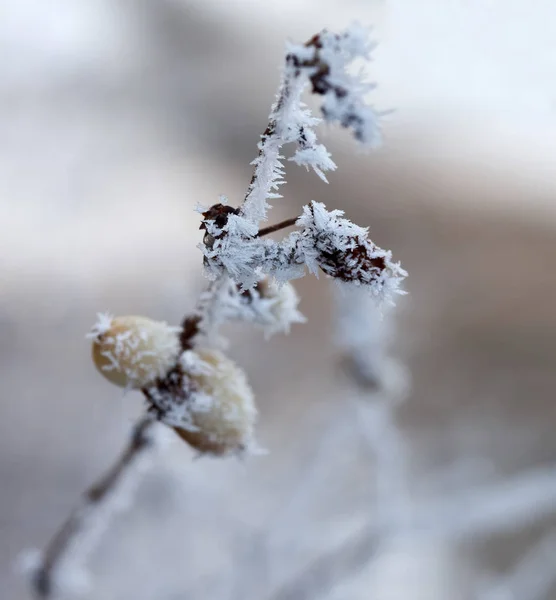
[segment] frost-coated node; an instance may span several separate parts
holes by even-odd
[[[181,328],[170,326],[166,323],[157,321],[141,316],[128,316],[114,317],[104,314],[100,314],[97,321],[88,337],[92,338],[92,355],[94,364],[104,377],[116,385],[132,389],[139,389],[148,385],[158,378],[164,377],[175,363],[180,351],[179,333]]]

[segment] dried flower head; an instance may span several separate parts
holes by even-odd
[[[189,398],[182,407],[181,414],[182,423],[174,427],[177,433],[192,446],[203,453],[222,455],[248,450],[253,444],[253,431],[257,415],[253,394],[243,370],[221,352],[213,349],[204,349],[196,351],[183,352],[180,363],[184,373],[189,380],[186,385],[190,386]]]
[[[125,316],[113,318],[102,313],[89,335],[92,339],[92,355],[95,366],[108,380],[118,386],[137,389],[143,388],[158,378],[164,377],[176,362],[180,349],[178,333],[181,329],[141,316]]]

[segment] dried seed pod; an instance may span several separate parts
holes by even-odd
[[[100,315],[89,337],[93,338],[92,351],[93,361],[98,370],[111,382],[118,386],[139,389],[151,384],[157,378],[164,377],[176,363],[180,351],[179,334],[180,328],[170,326],[164,322],[158,322],[142,316],[126,316],[113,318],[107,315]]]
[[[203,349],[195,352],[191,351],[184,352],[180,360],[183,370],[192,382],[194,390],[187,405],[187,419],[191,426],[174,427],[177,433],[192,446],[201,452],[221,455],[248,450],[253,444],[253,431],[257,414],[253,394],[243,370],[218,350]]]

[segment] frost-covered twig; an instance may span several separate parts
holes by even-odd
[[[364,288],[377,303],[392,302],[406,273],[390,254],[369,239],[368,230],[348,221],[341,210],[327,210],[323,203],[312,201],[304,207],[300,217],[259,230],[259,223],[267,218],[268,200],[277,197],[284,175],[282,149],[285,144],[294,144],[296,149],[289,160],[311,169],[326,182],[325,172],[336,168],[325,146],[318,143],[314,129],[319,122],[300,100],[306,86],[322,98],[321,112],[325,121],[336,122],[353,131],[356,140],[372,146],[379,139],[376,114],[364,103],[363,95],[372,88],[348,71],[351,62],[359,58],[367,59],[372,48],[364,29],[354,26],[339,34],[323,31],[305,44],[288,46],[281,86],[267,127],[258,145],[259,152],[245,198],[238,208],[229,207],[225,198],[202,212],[204,267],[212,282],[199,299],[196,309],[184,318],[179,328],[141,316],[100,315],[91,333],[94,364],[107,380],[128,390],[141,390],[147,404],[146,431],[151,416],[170,428],[199,453],[220,456],[236,455],[255,450],[254,431],[257,414],[253,393],[244,372],[222,350],[226,343],[218,336],[222,325],[230,321],[243,321],[262,327],[266,335],[288,331],[291,324],[305,321],[298,309],[298,297],[289,281],[310,272],[323,272],[344,286]],[[48,548],[47,555],[55,556],[68,544],[81,521],[79,510]],[[298,229],[279,241],[263,239],[265,235],[294,224]],[[45,559],[47,576],[36,588],[47,590],[52,559]],[[127,452],[114,469],[116,481],[128,463]],[[129,458],[136,456],[132,443]]]
[[[141,461],[153,444],[152,429],[156,421],[148,415],[138,421],[133,430],[126,448],[108,472],[86,490],[81,501],[51,540],[42,554],[37,565],[32,569],[31,578],[34,590],[38,598],[51,598],[65,578],[63,571],[68,552],[75,543],[81,541],[98,525],[99,509],[109,500],[114,500],[121,488],[124,480],[129,481]],[[103,515],[105,520],[108,515]]]
[[[305,45],[289,44],[281,83],[275,103],[272,108],[268,125],[259,143],[259,156],[254,160],[255,170],[240,214],[254,224],[265,219],[268,207],[267,200],[280,197],[277,191],[282,183],[283,169],[280,152],[283,145],[295,142],[297,150],[290,160],[314,170],[325,181],[324,171],[336,169],[326,148],[317,142],[314,128],[319,122],[301,102],[302,91],[310,84],[312,93],[323,96],[321,110],[324,119],[329,122],[338,122],[344,127],[352,129],[356,138],[362,143],[371,145],[379,143],[380,138],[377,115],[364,101],[364,95],[375,86],[364,83],[361,77],[350,75],[346,67],[357,58],[368,60],[373,46],[368,37],[368,31],[361,27],[354,25],[341,34],[324,31],[312,37]]]
[[[326,182],[324,172],[336,168],[326,148],[318,143],[314,129],[320,120],[313,117],[301,100],[304,89],[310,86],[312,92],[323,97],[321,111],[325,121],[336,122],[353,130],[356,139],[366,144],[373,144],[379,139],[377,114],[364,102],[364,95],[373,87],[363,83],[361,77],[352,76],[347,69],[356,58],[368,59],[372,48],[364,29],[355,26],[340,34],[325,32],[316,35],[304,45],[289,45],[282,82],[270,115],[269,123],[258,145],[260,155],[254,160],[255,169],[245,198],[239,209],[228,206],[226,199],[204,211],[202,227],[205,231],[202,247],[207,274],[214,279],[227,275],[244,289],[252,289],[263,275],[271,276],[281,282],[301,277],[305,274],[305,268],[316,275],[320,271],[340,282],[365,288],[380,301],[391,302],[406,274],[399,264],[392,261],[391,253],[380,248],[368,238],[368,231],[345,219],[341,210],[328,211],[322,203],[313,201],[303,208],[302,214],[295,223],[299,229],[280,241],[262,240],[259,222],[267,218],[268,200],[279,198],[278,189],[285,183],[281,149],[288,144],[294,144],[296,149],[290,160],[313,170]]]

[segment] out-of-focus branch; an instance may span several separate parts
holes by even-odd
[[[134,468],[138,462],[151,447],[153,443],[151,431],[155,421],[149,414],[140,419],[134,427],[128,444],[113,466],[97,481],[84,492],[80,505],[76,507],[51,540],[42,554],[42,560],[37,570],[33,573],[32,582],[36,597],[42,599],[49,599],[54,597],[56,593],[56,587],[55,583],[58,569],[62,567],[62,563],[69,548],[79,535],[86,535],[88,527],[94,519],[98,508],[110,497],[116,493],[122,481]]]
[[[376,527],[370,526],[355,538],[317,558],[299,576],[294,578],[281,587],[269,597],[269,600],[307,600],[321,598],[332,589],[335,584],[348,578],[360,568],[368,563],[376,552],[380,539],[380,534]]]
[[[484,488],[468,494],[430,502],[423,508],[417,507],[410,521],[397,528],[395,522],[374,522],[365,527],[355,536],[339,547],[331,550],[319,557],[308,567],[270,596],[270,600],[304,600],[321,597],[336,584],[347,579],[371,561],[381,540],[399,534],[409,537],[461,540],[499,535],[517,530],[526,525],[530,525],[556,512],[556,479],[554,468],[537,470],[520,477]],[[552,543],[554,538],[550,537],[547,542]]]
[[[528,550],[524,556],[516,563],[509,574],[496,578],[484,589],[478,595],[479,600],[499,600],[503,598],[518,598],[522,600],[541,600],[548,597],[550,591],[556,582],[556,572],[553,567],[556,548],[556,532],[550,531]]]

